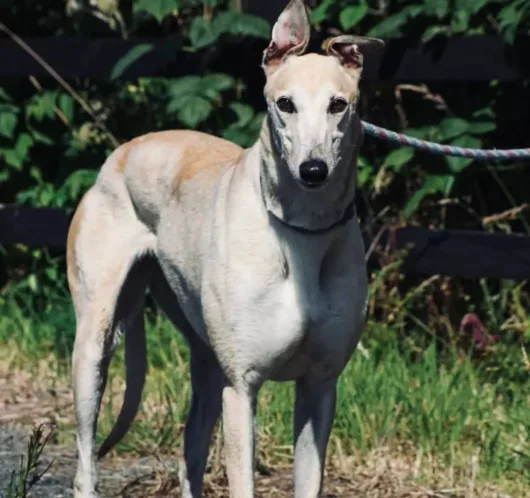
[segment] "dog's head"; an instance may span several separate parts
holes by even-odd
[[[324,185],[335,176],[338,166],[352,160],[352,152],[358,145],[361,130],[357,115],[358,87],[363,67],[363,58],[383,47],[383,41],[372,38],[344,35],[327,40],[323,46],[326,55],[312,54],[303,55],[310,39],[310,27],[307,10],[303,0],[291,0],[274,25],[271,40],[263,55],[263,66],[267,79],[264,93],[268,107],[268,117],[273,151],[288,168],[293,178],[305,189],[316,189]]]

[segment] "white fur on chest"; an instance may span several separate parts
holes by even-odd
[[[352,253],[358,253],[358,249],[362,249],[362,240],[357,237],[345,237],[338,243],[339,251],[332,247],[337,244],[333,234],[316,242],[305,237],[292,237],[286,249],[289,269],[289,278],[292,283],[295,305],[294,314],[302,317],[301,321],[304,325],[303,338],[293,352],[290,358],[275,371],[273,378],[277,380],[290,380],[307,374],[319,378],[327,378],[335,375],[343,369],[358,341],[364,323],[367,291],[365,265],[357,265]],[[360,242],[360,246],[354,249],[349,244],[341,245],[348,240]],[[344,263],[349,256],[350,264]],[[348,246],[351,250],[347,254]]]
[[[231,267],[232,279],[223,290],[211,291],[208,308],[216,310],[208,321],[214,330],[220,327],[227,332],[211,339],[220,356],[220,362],[250,374],[260,381],[269,379],[289,380],[308,374],[322,379],[338,374],[344,367],[357,343],[364,320],[366,296],[366,273],[362,259],[360,265],[356,262],[355,253],[364,254],[361,238],[355,236],[355,228],[349,227],[354,236],[342,236],[342,240],[337,241],[337,233],[321,236],[305,236],[286,228],[279,228],[276,244],[268,244],[263,240],[254,256],[258,256],[259,261],[252,261],[249,248],[244,259],[238,259],[237,268]],[[216,293],[222,302],[212,305]],[[359,248],[352,248],[351,243],[361,242]],[[225,273],[218,265],[216,270]],[[213,280],[219,283],[220,277]]]

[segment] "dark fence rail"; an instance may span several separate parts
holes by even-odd
[[[144,55],[128,68],[122,78],[151,77],[177,77],[201,72],[205,64],[217,70],[229,70],[232,74],[247,78],[261,77],[260,58],[266,41],[252,40],[237,44],[221,43],[197,53],[177,52],[171,40],[155,39],[126,40],[110,38],[97,39],[75,38],[24,38],[25,42],[65,78],[83,77],[97,79],[108,79],[114,65],[132,48],[142,43],[154,43],[154,49]],[[468,81],[513,81],[530,78],[530,37],[519,38],[513,45],[506,44],[498,36],[483,36],[438,38],[424,44],[416,40],[404,38],[387,39],[384,54],[366,61],[364,79],[369,81],[380,80],[397,82]],[[22,78],[31,75],[38,77],[49,76],[44,68],[12,40],[0,37],[0,78]],[[310,48],[317,51],[322,40],[314,39]]]
[[[379,254],[390,253],[408,249],[401,270],[406,273],[425,276],[438,275],[466,278],[492,278],[522,280],[530,280],[530,237],[521,235],[492,234],[476,231],[431,231],[423,228],[409,227],[394,229],[379,227],[373,227],[364,230],[365,244],[371,255],[369,261],[371,269],[379,266]],[[64,251],[71,212],[64,209],[54,208],[35,208],[27,206],[6,205],[0,207],[0,246],[18,243],[33,247],[45,246]]]

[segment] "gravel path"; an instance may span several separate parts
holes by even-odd
[[[70,448],[66,448],[50,445],[45,448],[42,455],[42,470],[53,461],[52,465],[39,484],[34,487],[31,496],[35,498],[73,498],[72,485],[75,469],[75,451]],[[149,479],[160,465],[154,458],[137,459],[132,465],[125,465],[121,468],[106,468],[100,465],[101,493],[103,497],[121,495],[122,490],[130,483]],[[0,496],[5,493],[12,471],[19,468],[21,456],[26,454],[26,447],[29,435],[27,431],[14,427],[0,425]],[[164,463],[169,469],[175,471],[174,466],[169,462]]]
[[[153,458],[135,459],[132,464],[121,460],[113,467],[113,463],[100,465],[101,497],[144,498],[153,497],[178,498],[179,490],[175,465],[170,462],[160,462]],[[437,496],[404,486],[398,477],[382,470],[370,475],[360,475],[357,481],[335,474],[328,475],[326,482],[326,493],[322,498],[350,498],[362,496],[368,498],[417,498]],[[53,465],[38,485],[33,488],[30,497],[35,498],[73,498],[72,487],[73,477],[75,470],[75,450],[51,445],[45,448],[42,455],[43,468],[53,460]],[[29,435],[28,431],[10,426],[0,425],[0,496],[5,493],[12,470],[19,468],[20,457],[26,453],[26,445]],[[292,496],[291,468],[272,469],[270,475],[257,475],[256,486],[256,496],[262,498],[286,498]],[[228,498],[228,489],[226,478],[222,475],[215,478],[207,476],[205,486],[204,498]],[[450,498],[457,495],[447,494],[443,498]],[[160,472],[163,467],[169,472]]]

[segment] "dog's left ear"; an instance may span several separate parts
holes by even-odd
[[[350,35],[341,35],[324,41],[322,45],[323,50],[329,55],[337,57],[345,68],[360,72],[362,72],[364,57],[376,55],[384,50],[384,43],[382,40],[375,38]]]
[[[264,51],[262,64],[265,71],[268,75],[275,71],[288,56],[293,55],[301,55],[307,47],[310,37],[310,26],[307,8],[303,0],[291,0],[279,17],[273,28],[271,40],[269,45]]]

